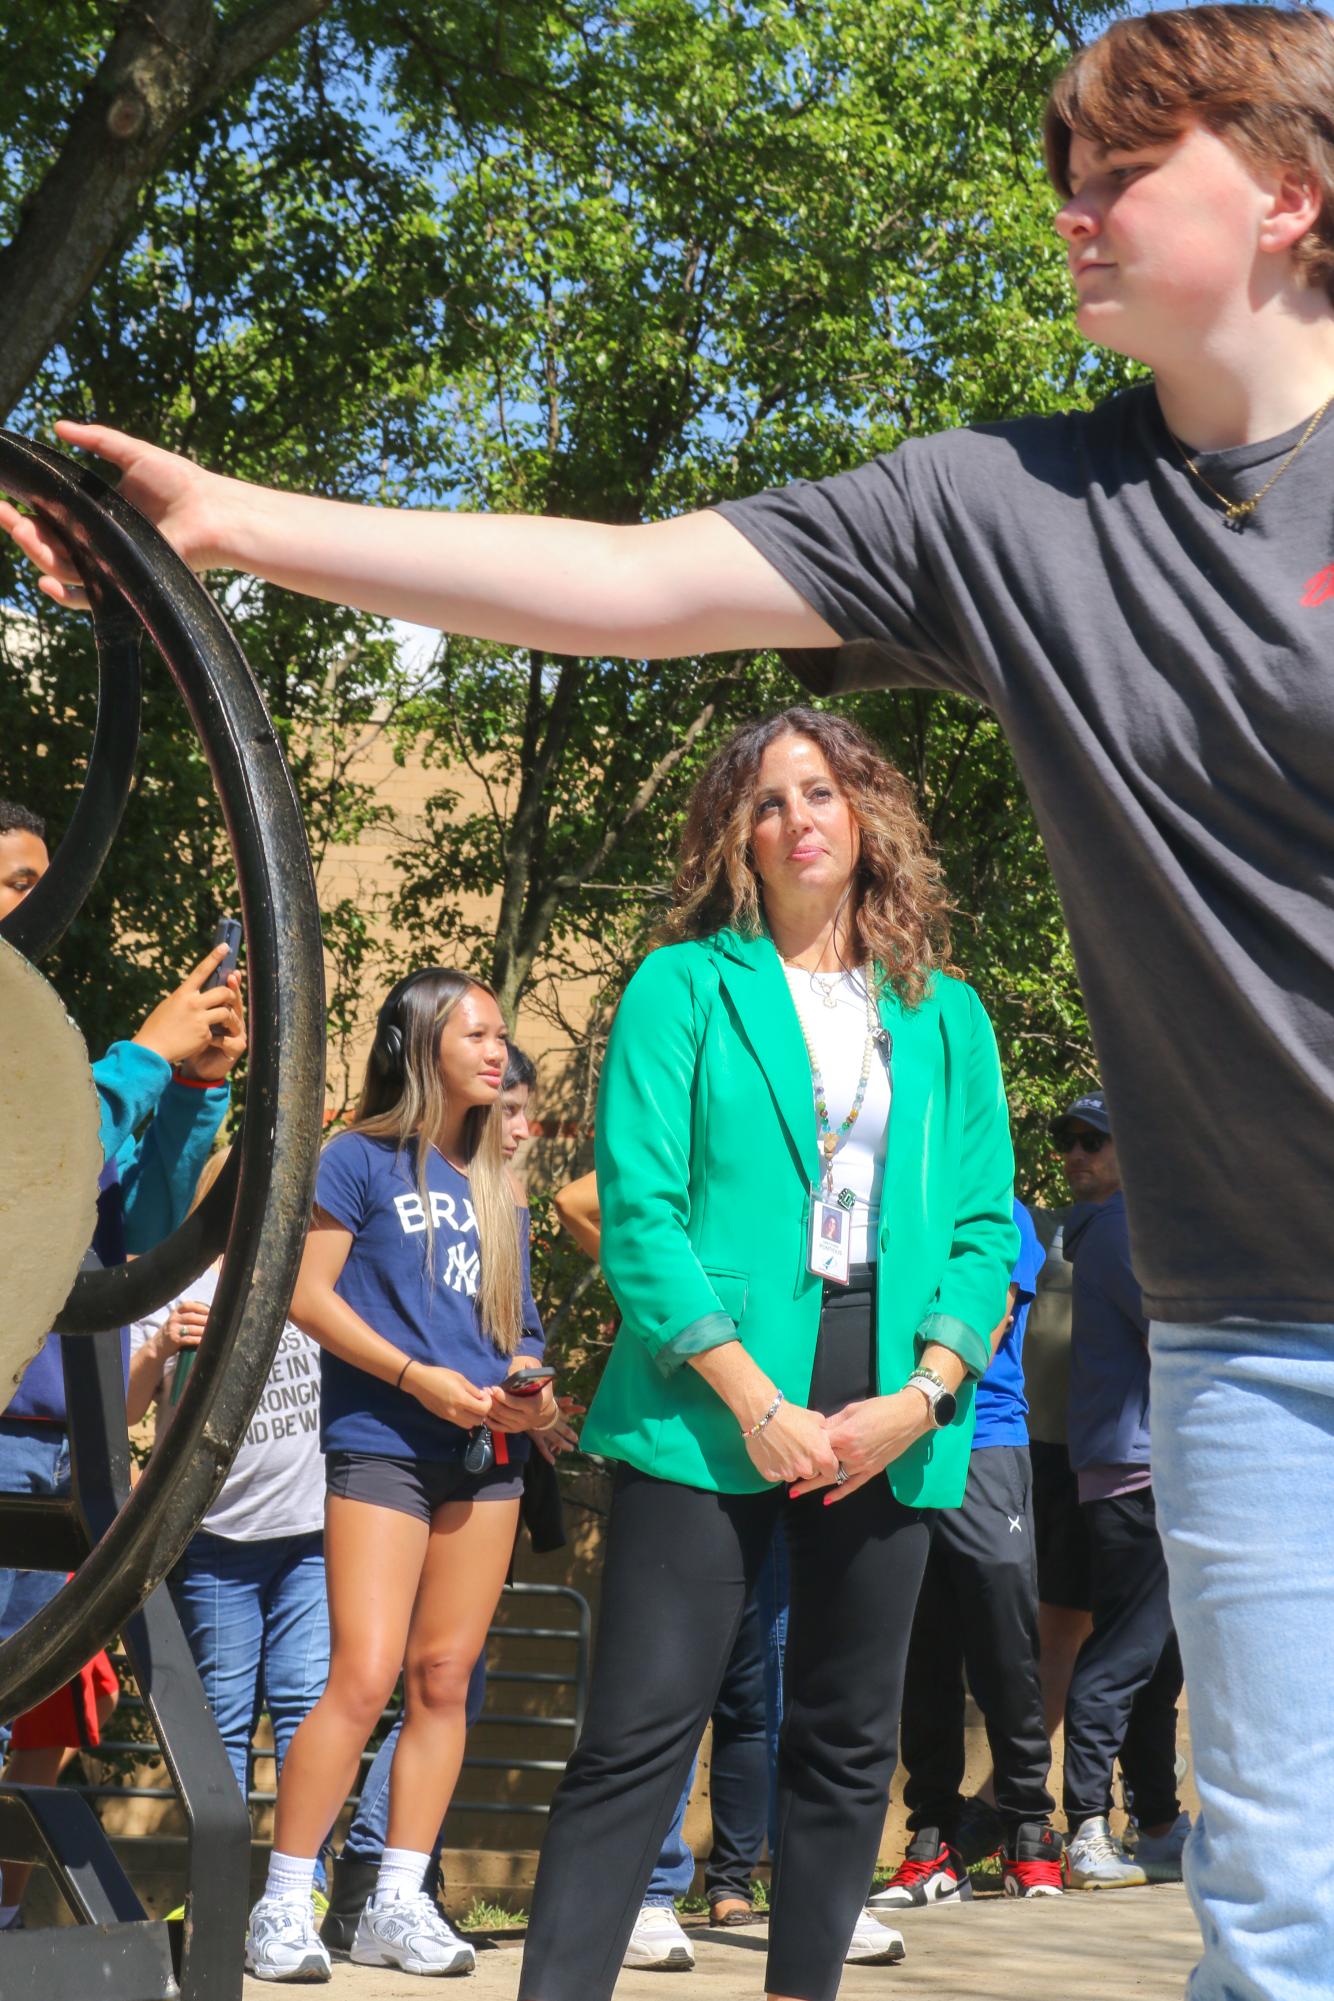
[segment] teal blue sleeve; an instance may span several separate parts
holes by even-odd
[[[175,1229],[188,1213],[200,1175],[231,1101],[227,1083],[200,1088],[174,1080],[169,1081],[150,1122],[140,1137],[128,1139],[115,1157],[123,1195],[126,1248],[132,1254],[143,1254]]]
[[[661,1373],[670,1376],[694,1356],[736,1339],[736,1324],[726,1312],[720,1311],[706,1315],[683,1329],[657,1350],[655,1361]]]
[[[971,1376],[982,1377],[992,1358],[991,1335],[1007,1310],[1009,1281],[1020,1247],[1020,1234],[1013,1217],[1014,1162],[1004,1085],[992,1025],[977,997],[969,990],[970,1023],[965,1057],[963,1133],[950,1255],[935,1300],[916,1332],[918,1351],[934,1341],[958,1354]]]
[[[659,1368],[668,1375],[685,1360],[702,1328],[706,1347],[736,1331],[689,1239],[691,1103],[700,1043],[702,1012],[693,988],[690,947],[674,946],[651,952],[631,979],[614,1021],[599,1086],[596,1133],[596,1159],[601,1225],[600,1260],[629,1332],[644,1343]]]
[[[99,1099],[101,1146],[105,1162],[118,1157],[124,1145],[154,1112],[171,1079],[171,1067],[162,1056],[131,1041],[116,1041],[99,1061],[92,1065],[92,1075]]]

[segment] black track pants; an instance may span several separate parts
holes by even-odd
[[[1037,1588],[1029,1457],[1023,1446],[995,1445],[973,1451],[963,1506],[931,1516],[931,1546],[913,1628],[904,1690],[901,1741],[910,1829],[936,1826],[952,1842],[962,1803],[965,1680],[982,1712],[994,1764],[996,1807],[1008,1835],[1025,1822],[1045,1822],[1054,1804],[1046,1788],[1051,1753],[1044,1722],[1038,1667]]]

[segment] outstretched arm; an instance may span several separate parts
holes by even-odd
[[[551,518],[372,508],[266,489],[206,471],[183,458],[102,426],[60,422],[61,441],[94,453],[121,470],[120,493],[149,518],[195,570],[230,566],[303,594],[481,639],[587,657],[659,658],[751,648],[835,646],[839,638],[768,561],[720,515],[709,510],[650,525],[613,526]],[[0,501],[0,524],[42,572],[41,586],[54,600],[76,607],[84,602],[68,553],[42,524]]]

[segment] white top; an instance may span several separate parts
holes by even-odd
[[[836,1131],[852,1107],[860,1076],[867,1032],[867,995],[863,974],[813,974],[798,968],[784,966],[790,991],[822,1073],[830,1126]],[[855,1199],[851,1214],[850,1257],[853,1263],[874,1261],[891,1098],[891,1083],[886,1043],[875,1043],[862,1111],[850,1133],[842,1138],[833,1160],[833,1190],[851,1189]]]
[[[218,1537],[247,1542],[308,1534],[324,1527],[325,1468],[319,1440],[319,1348],[291,1322],[286,1323],[265,1389],[219,1494],[203,1518],[201,1528]],[[167,1361],[157,1407],[155,1441],[162,1436],[173,1415],[170,1392],[180,1350]],[[172,1308],[168,1306],[130,1328],[131,1353],[142,1347],[164,1324]],[[181,1298],[212,1303],[219,1273],[211,1268],[191,1284]]]

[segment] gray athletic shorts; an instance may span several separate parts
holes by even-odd
[[[326,1455],[326,1489],[332,1495],[402,1512],[429,1524],[435,1510],[447,1501],[517,1501],[523,1489],[522,1464],[493,1465],[482,1474],[467,1473],[460,1458],[447,1460],[397,1459],[338,1449]]]

